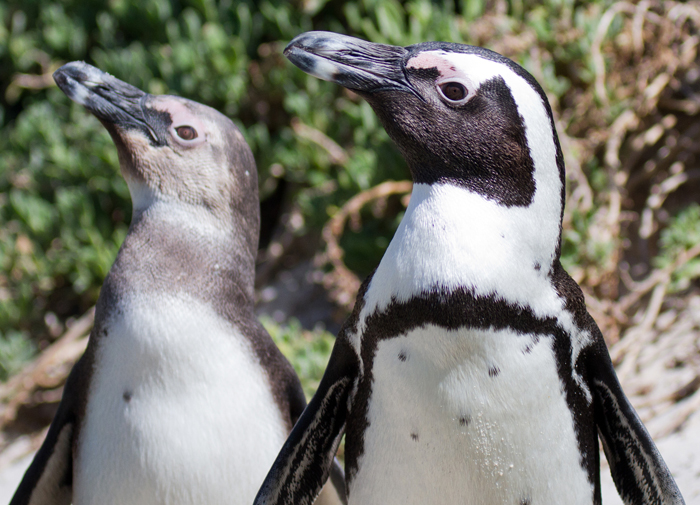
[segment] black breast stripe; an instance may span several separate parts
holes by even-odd
[[[346,441],[346,479],[350,483],[357,472],[359,461],[364,451],[364,434],[368,426],[367,418],[373,379],[373,363],[379,341],[400,336],[415,328],[431,325],[451,330],[463,328],[502,330],[509,329],[519,334],[552,339],[558,373],[567,404],[572,413],[577,440],[581,456],[580,465],[587,471],[589,482],[595,486],[598,481],[598,447],[592,406],[588,403],[585,392],[574,378],[574,370],[587,383],[586,371],[579,362],[572,364],[572,336],[561,327],[558,320],[552,317],[538,318],[531,309],[510,303],[494,295],[477,297],[470,289],[460,288],[451,291],[437,289],[414,296],[411,300],[401,303],[393,302],[383,311],[374,313],[366,318],[362,342],[361,356],[364,368],[349,420]]]

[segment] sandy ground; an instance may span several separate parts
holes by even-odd
[[[683,430],[657,441],[658,447],[671,469],[684,496],[687,505],[700,505],[700,415],[695,415],[693,420],[686,425]],[[5,451],[14,451],[18,457],[14,462],[4,468],[0,469],[0,504],[9,502],[25,470],[31,462],[33,454],[19,456],[27,451],[29,443],[27,439],[20,439]],[[603,460],[602,477],[602,486],[603,504],[608,505],[624,505],[616,491],[608,470],[607,463]]]
[[[312,267],[309,263],[294,269],[270,284],[258,307],[258,311],[281,321],[286,320],[292,313],[308,328],[308,322],[323,321],[331,332],[337,331],[337,322],[330,317],[331,311],[327,306],[329,302],[321,300],[323,293],[313,291],[319,287],[308,280]],[[696,412],[686,423],[680,431],[660,439],[656,439],[657,446],[671,470],[683,494],[687,505],[700,505],[700,412]],[[0,454],[0,505],[8,503],[33,456],[28,436],[16,441]],[[606,505],[623,505],[610,476],[608,466],[603,455],[602,459],[601,478],[603,502]],[[655,423],[664,419],[656,418],[647,423],[651,429]]]

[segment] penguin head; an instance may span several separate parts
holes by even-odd
[[[54,73],[54,79],[67,96],[83,106],[99,119],[109,132],[117,148],[122,173],[128,183],[136,216],[158,200],[186,204],[199,210],[204,209],[223,222],[242,216],[251,222],[242,224],[239,228],[249,235],[248,240],[257,247],[257,232],[259,224],[257,173],[253,155],[239,130],[229,118],[209,107],[181,97],[149,94],[83,62],[72,62],[63,66]]]
[[[561,221],[564,195],[564,164],[548,101],[542,89],[532,76],[514,62],[494,52],[482,48],[454,43],[430,42],[404,47],[370,43],[356,38],[327,32],[308,32],[297,37],[285,48],[285,55],[301,69],[317,77],[340,84],[356,92],[369,102],[406,160],[415,183],[456,185],[504,207],[529,207],[538,199],[547,212],[545,219]]]

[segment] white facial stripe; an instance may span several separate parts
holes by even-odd
[[[551,122],[540,96],[527,82],[505,65],[471,54],[432,51],[419,54],[407,63],[414,68],[431,66],[443,71],[454,72],[478,85],[500,76],[509,88],[524,122],[529,150],[534,163],[536,192],[532,204],[527,207],[504,207],[464,188],[416,184],[407,212],[378,269],[366,298],[365,312],[371,313],[376,307],[382,311],[393,295],[400,301],[406,301],[416,294],[440,286],[450,289],[472,287],[479,295],[497,294],[509,302],[532,307],[538,316],[549,316],[561,309],[561,300],[554,294],[544,273],[548,272],[554,258],[560,234],[561,198],[561,183]],[[537,292],[546,294],[547,301],[532,297]],[[540,264],[540,271],[535,271],[534,264]],[[541,290],[533,289],[536,284]]]
[[[561,211],[561,181],[556,161],[556,148],[553,137],[552,124],[540,95],[528,82],[504,64],[483,58],[475,54],[453,53],[442,51],[429,51],[412,58],[407,66],[412,65],[417,68],[437,67],[441,74],[441,81],[445,77],[452,76],[467,80],[478,89],[481,84],[496,77],[501,77],[509,88],[524,123],[529,150],[534,163],[536,191],[535,201],[532,206],[537,207],[537,215],[542,219],[556,224],[556,235],[558,240]]]
[[[445,184],[415,184],[408,209],[374,276],[367,292],[358,327],[360,336],[364,331],[366,317],[376,311],[384,311],[392,300],[400,303],[409,301],[412,297],[438,288],[451,291],[466,287],[481,297],[495,296],[511,304],[530,308],[538,318],[554,317],[572,337],[571,366],[575,366],[581,349],[591,342],[590,334],[577,328],[570,314],[563,311],[564,301],[557,293],[547,275],[555,258],[560,232],[562,182],[556,160],[556,150],[551,121],[540,95],[528,82],[505,65],[471,54],[432,51],[419,54],[406,65],[413,68],[438,68],[442,79],[448,75],[475,83],[476,88],[490,79],[501,77],[510,90],[524,124],[529,149],[535,168],[534,175],[536,190],[533,202],[527,207],[506,207],[466,188]],[[592,396],[584,380],[575,372],[574,377],[590,404]]]

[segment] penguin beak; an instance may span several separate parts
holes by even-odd
[[[407,79],[404,64],[408,51],[402,47],[373,43],[352,37],[330,32],[312,31],[298,36],[291,41],[284,51],[284,55],[294,64],[302,70],[318,78],[339,84],[349,89],[362,93],[373,93],[381,91],[399,91],[411,93],[424,100]]]
[[[126,130],[137,129],[143,132],[153,145],[163,145],[155,131],[149,124],[147,115],[149,111],[145,106],[145,102],[150,95],[133,86],[122,81],[84,62],[77,61],[66,64],[54,72],[53,77],[59,88],[72,100],[82,105],[95,116],[110,130],[110,126],[114,125]]]

